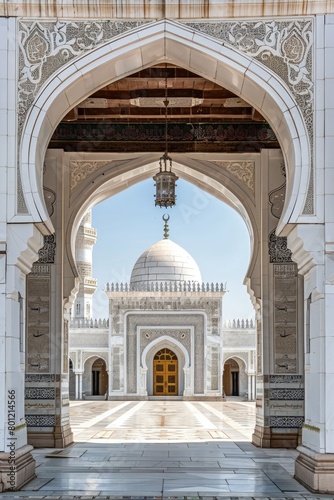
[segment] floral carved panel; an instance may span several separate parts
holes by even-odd
[[[191,22],[182,23],[199,32],[209,35],[255,59],[268,68],[280,78],[290,90],[304,117],[312,151],[313,137],[313,60],[312,47],[314,34],[312,19],[308,18],[281,20],[264,19],[247,21]],[[97,20],[45,20],[22,19],[18,22],[19,44],[18,87],[18,147],[26,118],[35,98],[43,86],[54,73],[72,60],[123,33],[131,30],[149,21],[119,21]],[[313,165],[310,179],[306,203],[303,211],[306,215],[313,213]],[[23,213],[27,212],[24,200],[20,174],[18,172],[18,212]]]
[[[236,48],[242,53],[252,57],[267,67],[281,79],[290,90],[303,115],[308,132],[311,150],[313,153],[313,127],[314,105],[313,58],[313,41],[314,35],[313,20],[309,18],[285,20],[273,20],[267,19],[247,21],[195,22],[184,23],[195,30],[206,34]],[[303,214],[312,214],[314,209],[313,190],[313,165],[311,165],[312,173],[310,179],[306,202],[303,210]]]
[[[213,161],[212,163],[227,171],[248,187],[254,193],[255,173],[255,161]]]
[[[70,180],[71,192],[90,175],[94,172],[106,165],[110,164],[112,162],[110,160],[106,161],[70,161]]]

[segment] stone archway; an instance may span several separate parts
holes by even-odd
[[[188,27],[167,20],[154,23],[148,27],[142,26],[127,34],[120,35],[115,41],[97,48],[75,59],[65,69],[61,69],[51,78],[37,97],[23,129],[21,153],[21,176],[27,208],[32,220],[43,222],[52,232],[52,226],[42,198],[41,180],[42,164],[48,142],[56,125],[68,110],[95,90],[112,80],[119,79],[124,75],[160,61],[170,61],[204,75],[209,79],[223,84],[245,100],[251,102],[269,121],[281,144],[287,171],[287,196],[281,219],[280,230],[284,229],[284,223],[297,221],[305,204],[311,165],[308,144],[308,133],[301,114],[291,93],[279,78],[262,65],[250,57],[243,55],[237,50],[221,43]],[[196,41],[191,40],[196,33]]]
[[[30,213],[25,220],[44,224],[43,232],[56,230],[57,244],[63,249],[68,242],[72,230],[79,221],[81,210],[87,209],[87,192],[80,191],[70,214],[62,214],[71,221],[68,225],[71,229],[62,241],[63,229],[61,216],[57,220],[56,227],[52,224],[45,207],[41,187],[42,162],[50,135],[60,119],[71,107],[111,79],[117,79],[128,73],[150,65],[158,60],[163,62],[168,60],[197,72],[218,83],[222,83],[259,109],[272,125],[281,143],[287,171],[287,195],[281,218],[280,229],[284,228],[284,223],[297,221],[305,202],[310,166],[308,157],[307,132],[300,112],[286,86],[268,70],[248,56],[242,55],[239,51],[199,34],[193,29],[181,27],[176,23],[168,21],[159,21],[148,28],[140,26],[134,34],[121,36],[111,46],[105,45],[77,58],[65,69],[61,69],[46,84],[41,93],[37,96],[33,111],[29,115],[23,133],[21,153],[21,170],[27,208]],[[57,286],[66,302],[73,288],[73,278],[75,271],[66,263],[58,261],[57,265],[64,271],[64,283]],[[150,174],[147,157],[139,165],[137,159],[119,168],[119,177],[138,168],[143,168],[138,174],[136,181]],[[196,171],[194,158],[186,161],[180,157],[180,171],[189,176],[189,172]],[[234,197],[236,205],[243,208],[251,221],[252,209],[247,210],[244,196],[236,191]],[[257,275],[258,291],[254,292],[255,287],[251,286],[257,307],[261,308],[260,275]],[[67,324],[65,320],[61,334],[65,340]],[[256,251],[267,242],[258,240]],[[207,178],[202,178],[203,186],[211,184]],[[68,432],[68,420],[64,419],[63,426]],[[267,445],[262,440],[263,431],[261,427],[260,445]],[[63,312],[58,304],[58,317],[62,317]],[[94,191],[88,202],[93,203]],[[69,443],[70,437],[63,440],[64,444]],[[196,41],[191,40],[194,34],[198,35]],[[260,322],[259,339],[262,332]],[[166,41],[163,48],[162,40]]]
[[[182,343],[167,335],[162,335],[161,337],[154,340],[143,349],[141,364],[142,363],[143,384],[142,393],[145,393],[149,396],[153,396],[158,394],[154,394],[154,359],[157,353],[163,349],[168,349],[174,352],[177,357],[177,395],[181,396],[190,394],[191,381],[189,378],[193,375],[193,370],[190,370],[190,354]]]
[[[282,2],[278,10],[288,18],[274,18],[276,5],[266,8],[267,18],[252,19],[244,13],[263,16],[260,4],[244,3],[234,10],[235,1],[212,8],[204,4],[192,10],[189,21],[179,23],[164,20],[148,24],[144,3],[134,10],[129,4],[125,11],[142,18],[124,22],[124,10],[116,9],[116,21],[98,19],[103,29],[108,28],[107,36],[94,39],[81,50],[76,45],[65,50],[58,66],[52,64],[50,46],[45,37],[53,30],[58,55],[73,33],[66,37],[66,28],[71,21],[57,17],[45,20],[21,19],[21,15],[37,13],[37,7],[19,6],[18,19],[2,17],[2,30],[4,42],[4,90],[10,92],[18,86],[27,98],[25,107],[13,92],[3,103],[8,119],[3,122],[3,172],[7,177],[7,192],[2,192],[4,229],[0,252],[2,267],[1,290],[7,337],[5,344],[6,371],[12,376],[3,378],[3,391],[17,391],[17,476],[14,482],[17,488],[34,475],[35,466],[31,457],[24,420],[22,375],[24,364],[24,352],[18,352],[16,333],[22,330],[20,320],[26,290],[25,277],[36,260],[42,243],[41,234],[57,233],[57,247],[63,253],[64,245],[61,223],[52,221],[44,203],[42,191],[42,168],[48,141],[61,116],[99,85],[156,61],[173,61],[225,84],[250,101],[268,117],[280,141],[287,170],[287,194],[277,233],[288,232],[288,242],[305,280],[305,301],[310,322],[310,352],[306,351],[307,415],[303,431],[304,459],[299,462],[298,477],[317,491],[333,491],[333,452],[334,448],[330,384],[332,349],[332,318],[333,251],[331,171],[332,115],[331,77],[322,61],[331,60],[329,41],[333,38],[332,19],[326,16],[327,9],[299,2],[289,4],[287,13]],[[282,346],[271,335],[269,321],[284,304],[278,304],[268,292],[270,285],[282,283],[282,277],[295,287],[299,279],[286,250],[281,248],[287,260],[263,263],[275,265],[275,272],[270,275],[263,272],[249,288],[257,307],[257,339],[265,332],[266,351],[272,350],[272,357],[263,361],[260,344],[258,364],[265,369],[259,375],[272,397],[284,391],[283,398],[291,397],[295,405],[299,406],[303,392],[300,364],[289,374],[291,358],[284,359],[273,369],[270,363],[275,363],[275,354]],[[58,302],[53,311],[54,331],[60,332],[55,341],[60,346],[64,340],[64,359],[61,352],[53,358],[56,366],[44,373],[29,374],[26,390],[30,396],[44,391],[60,405],[62,414],[37,414],[25,422],[52,428],[59,447],[70,441],[70,434],[63,433],[68,421],[66,413],[66,391],[62,391],[61,381],[66,378],[67,353],[66,349],[67,319],[63,320],[63,307],[73,288],[73,272],[63,273],[66,263],[52,260],[51,250],[38,270],[45,271],[43,279],[48,280],[48,266],[55,263],[54,273],[72,282],[63,293],[62,284],[57,282]],[[259,62],[261,49],[252,33],[260,25],[259,41],[269,60],[285,64],[285,69],[301,68],[296,83],[301,93],[295,92],[287,80],[283,83],[274,70]],[[23,50],[34,49],[34,40],[39,50],[30,50],[32,71],[36,69],[37,83],[31,81],[25,67],[15,68],[12,62],[19,53],[15,47],[22,44]],[[11,488],[6,475],[8,464],[8,428],[2,438],[0,463],[3,488]],[[79,31],[91,21],[78,19],[87,7],[71,5],[70,11],[75,16]],[[286,423],[288,419],[268,415],[262,415],[263,425],[268,427]],[[167,11],[181,20],[190,9],[181,3]],[[268,223],[261,231],[260,251],[266,256],[268,228]],[[21,172],[16,172],[16,140],[20,146]],[[317,64],[299,64],[298,58],[312,60],[312,52],[317,55]],[[317,184],[313,183],[312,158],[317,157]],[[278,44],[270,48],[261,37],[261,30],[273,45],[278,39]],[[261,443],[270,443],[269,431],[261,434]],[[282,327],[280,339],[289,339],[291,333]],[[243,47],[249,39],[258,55]],[[302,94],[308,92],[309,108],[305,109]],[[258,412],[262,411],[264,399],[258,395]],[[22,80],[34,90],[25,94]],[[153,8],[148,10],[148,16],[158,19]],[[55,243],[51,236],[47,242],[52,251]],[[4,410],[0,417],[5,430],[6,418]],[[296,307],[302,317],[302,304],[300,300]],[[19,103],[19,128],[15,121]],[[39,369],[44,364],[37,361],[34,369]],[[303,47],[312,48],[307,57]],[[312,100],[315,89],[318,100]],[[64,395],[64,401],[60,402],[59,394]],[[319,360],[325,360],[323,366],[319,366]],[[241,19],[234,18],[239,11]],[[15,4],[9,11],[14,14]],[[226,15],[234,19],[221,19]]]
[[[245,396],[248,389],[245,362],[236,356],[234,356],[226,359],[224,363],[223,374],[223,388],[225,396]]]
[[[208,49],[208,39],[200,34],[196,43],[188,39],[176,22],[165,21],[154,23],[147,34],[145,26],[138,29],[139,42],[131,39],[112,53],[106,45],[78,58],[71,69],[81,67],[80,72],[74,72],[69,81],[61,69],[57,75],[56,87],[50,94],[48,84],[36,102],[41,106],[40,122],[35,120],[31,125],[34,134],[40,138],[39,151],[46,150],[47,136],[40,137],[38,131],[47,115],[58,114],[58,120],[73,105],[107,82],[105,71],[108,66],[108,79],[117,79],[128,73],[143,68],[142,58],[145,54],[145,67],[158,60],[163,61],[168,60],[197,72],[218,83],[222,83],[259,109],[269,120],[282,144],[283,156],[286,160],[287,184],[285,203],[280,212],[281,227],[295,216],[297,220],[305,200],[307,181],[305,176],[310,170],[307,162],[308,148],[303,149],[304,170],[297,169],[295,160],[301,161],[302,144],[306,137],[306,130],[298,108],[292,105],[293,98],[284,85],[261,65],[233,48],[224,46],[211,39]],[[94,183],[94,187],[83,184],[75,193],[71,204],[66,202],[69,197],[67,186],[61,194],[65,206],[70,208],[63,213],[64,219],[57,218],[58,224],[55,233],[63,234],[64,229],[61,220],[66,220],[67,231],[61,244],[69,246],[74,238],[74,230],[85,210],[95,202],[111,194],[112,187],[119,181],[126,187],[125,177],[130,176],[132,184],[152,174],[152,158],[147,156],[142,158],[132,156],[116,164],[114,168],[108,170],[108,161],[103,172],[96,172],[95,180],[87,179],[87,183]],[[262,239],[269,228],[258,228],[255,223],[261,220],[262,200],[256,205],[255,192],[251,203],[236,182],[229,182],[229,189],[223,188],[223,198],[229,200],[243,215],[254,238],[253,255],[247,285],[254,298],[253,303],[260,311],[262,294],[266,298],[267,291],[261,291],[261,269],[260,247],[267,244],[266,238]],[[215,179],[216,164],[209,171],[202,158],[187,158],[179,157],[180,172],[185,176],[196,179],[195,172],[202,174],[201,185],[212,190],[213,179],[221,187],[225,185],[222,177]],[[73,289],[73,278],[77,274],[69,250],[67,262],[62,263],[64,271],[63,292],[65,304]],[[42,215],[44,204],[34,192],[27,196],[35,207]],[[38,182],[34,177],[34,170],[27,163],[25,170],[27,184],[31,181]],[[26,144],[31,158],[35,158],[37,144]],[[179,49],[186,49],[187,62],[178,58]],[[55,156],[55,179],[57,166],[63,164],[63,158]],[[272,159],[268,153],[266,160],[261,153],[261,160],[268,165]],[[265,325],[260,323],[259,338]],[[161,39],[166,39],[165,49],[161,45]],[[300,191],[300,183],[304,183],[303,195]],[[151,52],[153,48],[157,50],[154,59]],[[274,109],[275,120],[269,118]],[[263,190],[262,198],[270,194]],[[219,193],[219,187],[214,187],[215,193]],[[22,146],[26,142],[24,134]],[[253,92],[256,87],[260,92]],[[50,134],[54,127],[49,127]],[[51,220],[45,219],[46,225]]]

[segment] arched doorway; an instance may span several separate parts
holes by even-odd
[[[247,395],[247,377],[245,363],[241,359],[237,358],[231,358],[226,361],[224,365],[223,378],[223,388],[225,396],[243,396]]]
[[[107,394],[108,382],[108,375],[106,369],[105,361],[99,358],[95,360],[92,366],[91,379],[91,386],[92,384],[91,392],[92,396],[99,396]]]
[[[227,396],[239,396],[239,366],[237,362],[233,359],[229,359],[229,360],[225,362],[224,366],[223,379],[223,384],[224,394]]]
[[[171,350],[167,348],[163,348],[156,353],[153,360],[153,372],[154,376],[153,391],[153,396],[174,396],[178,395],[178,359],[175,353]]]
[[[64,280],[56,284],[64,296],[72,300],[75,271],[73,252],[75,230],[84,212],[95,203],[104,199],[122,187],[127,174],[133,183],[147,177],[157,168],[148,162],[155,160],[154,154],[140,158],[118,156],[102,160],[104,170],[97,173],[94,169],[94,179],[87,174],[83,182],[78,185],[68,157],[68,164],[63,161],[64,152],[51,153],[57,164],[66,167],[67,178],[73,180],[71,192],[66,194],[71,202],[63,205],[71,208],[51,221],[46,211],[44,200],[37,195],[38,190],[29,188],[30,184],[39,185],[37,178],[40,171],[35,166],[42,162],[44,152],[55,125],[67,111],[113,78],[117,80],[124,75],[142,69],[135,56],[139,47],[136,39],[136,46],[131,48],[131,43],[125,44],[122,52],[112,52],[102,65],[99,49],[92,51],[80,74],[75,70],[75,78],[69,83],[61,70],[57,76],[62,83],[57,86],[57,92],[47,86],[35,101],[39,118],[43,112],[46,116],[56,110],[49,132],[42,134],[40,130],[46,119],[40,118],[37,122],[29,118],[23,134],[22,149],[29,158],[29,162],[22,162],[22,179],[29,181],[24,183],[26,202],[33,217],[43,219],[52,233],[56,224],[56,233],[63,234],[64,228],[59,221],[64,221],[65,231],[66,261],[61,263],[59,251],[55,258],[64,268]],[[205,75],[209,80],[225,85],[227,89],[253,104],[268,120],[282,145],[283,156],[287,160],[286,169],[288,191],[283,206],[279,208],[281,227],[287,221],[294,222],[303,204],[308,172],[307,149],[302,147],[301,137],[306,137],[298,108],[290,106],[290,93],[268,72],[250,58],[241,57],[235,49],[225,47],[223,56],[220,45],[217,52],[212,48],[209,57],[207,53],[207,38],[197,34],[197,44],[189,44],[184,37],[185,30],[168,21],[155,25],[155,37],[153,42],[149,39],[151,32],[145,39],[143,52],[158,40],[161,48],[166,46],[159,41],[166,36],[167,46],[159,56],[155,50],[147,53],[145,66],[155,63],[158,57],[160,62],[172,61],[177,65]],[[252,261],[245,281],[258,311],[258,327],[259,351],[262,352],[262,332],[267,330],[267,317],[262,318],[260,297],[271,301],[269,286],[265,281],[266,289],[260,289],[262,271],[267,269],[267,254],[258,250],[266,244],[267,234],[278,221],[268,219],[261,223],[262,201],[267,199],[270,193],[263,191],[263,185],[269,191],[269,184],[251,182],[244,186],[236,176],[233,181],[231,172],[222,174],[222,162],[224,158],[213,156],[206,161],[212,161],[210,170],[204,163],[202,156],[188,155],[181,151],[179,157],[175,157],[175,173],[184,173],[184,178],[191,178],[207,189],[212,189],[236,207],[239,212],[244,215],[250,229],[253,251]],[[253,164],[256,170],[256,161],[261,165],[257,170],[264,175],[273,170],[266,167],[276,158],[265,151]],[[45,186],[49,181],[51,190],[56,181],[51,178],[55,171],[48,167],[44,176]],[[181,55],[185,47],[191,52],[190,62],[175,57],[175,47]],[[257,442],[263,445],[265,433],[260,419]],[[283,269],[286,274],[295,272],[292,266]],[[123,62],[126,55],[130,55],[125,72]],[[62,104],[58,100],[66,94],[67,98]],[[242,158],[233,157],[231,161],[236,159],[244,164]],[[280,266],[276,268],[277,273],[283,272]],[[111,68],[115,68],[115,74],[111,77]],[[117,157],[117,169],[112,163]],[[266,92],[271,96],[269,100],[264,97]],[[301,416],[295,423],[300,427]],[[301,156],[301,164],[294,165]],[[107,64],[107,77],[103,74]],[[84,80],[87,86],[80,88]],[[293,129],[289,122],[296,123]],[[84,62],[84,55],[80,60],[80,64]],[[207,69],[203,71],[203,60]],[[37,139],[31,143],[31,136]],[[173,50],[170,42],[173,37]],[[249,72],[250,62],[253,68]],[[235,66],[231,68],[231,60]],[[118,163],[123,158],[124,163]],[[39,161],[35,161],[36,154]]]

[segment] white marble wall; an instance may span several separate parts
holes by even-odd
[[[6,405],[7,389],[17,390],[17,423],[24,422],[22,373],[24,354],[20,354],[19,335],[18,292],[25,298],[25,278],[41,244],[40,234],[34,222],[44,231],[53,229],[43,204],[41,174],[46,146],[52,129],[67,110],[95,89],[97,85],[115,79],[166,58],[227,86],[271,118],[274,129],[279,135],[288,169],[295,173],[288,178],[288,192],[291,198],[284,210],[279,228],[289,235],[289,244],[300,271],[305,277],[305,311],[310,301],[310,350],[306,349],[305,369],[306,373],[306,420],[303,430],[303,446],[300,452],[314,464],[320,464],[325,456],[330,473],[322,479],[315,466],[303,477],[303,457],[299,462],[298,477],[317,490],[334,491],[333,471],[334,435],[332,386],[334,381],[333,363],[334,343],[332,328],[334,321],[333,271],[334,237],[334,91],[334,24],[333,15],[315,17],[315,72],[314,187],[314,213],[301,214],[310,176],[308,159],[309,145],[298,108],[284,85],[256,62],[252,58],[198,33],[194,36],[192,28],[165,21],[159,21],[147,29],[141,29],[134,35],[122,34],[114,44],[113,58],[110,62],[110,46],[103,45],[78,58],[75,66],[60,70],[55,78],[50,77],[43,92],[37,96],[25,129],[22,153],[22,178],[28,209],[25,213],[17,210],[16,146],[17,142],[16,107],[17,76],[16,72],[17,50],[16,19],[0,17],[0,109],[2,117],[0,125],[0,304],[1,308],[0,363],[1,384],[0,425],[0,452],[7,451],[6,440],[8,436]],[[69,297],[73,286],[73,273],[59,265],[56,270],[58,282],[64,274],[64,288],[55,301],[57,313],[57,332],[63,332],[62,315],[63,297]],[[37,14],[26,5],[18,3],[2,4],[3,15]],[[56,372],[60,375],[65,365],[59,337],[55,360]],[[26,430],[23,424],[17,425],[17,446],[23,448],[26,443]],[[262,323],[265,349],[271,352],[269,320]],[[272,360],[266,357],[263,365],[265,373],[269,373]],[[262,290],[262,307],[268,296],[268,287]],[[267,226],[258,239],[264,242],[268,234]],[[301,2],[296,2],[300,12],[309,14],[312,10],[303,11]],[[222,11],[213,7],[210,14],[219,16]],[[90,204],[99,197],[90,192]],[[5,250],[7,253],[6,274],[3,263]],[[0,454],[0,473],[4,470],[2,461],[4,456]],[[183,12],[193,18],[188,6]],[[262,277],[269,283],[270,277],[264,273]],[[327,2],[328,12],[334,8]],[[316,2],[307,2],[314,9]],[[44,6],[43,13],[51,14]],[[241,17],[247,10],[238,12]],[[265,256],[264,243],[261,250]],[[59,221],[58,230],[63,230]],[[81,12],[89,13],[85,7]],[[71,85],[67,80],[71,74]]]

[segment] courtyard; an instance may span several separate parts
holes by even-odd
[[[255,422],[255,404],[238,398],[230,398],[225,402],[156,400],[152,401],[117,401],[87,400],[71,402],[71,423],[76,443],[65,449],[34,449],[33,454],[36,461],[36,478],[22,488],[20,492],[9,492],[2,494],[6,498],[45,498],[94,497],[173,498],[224,497],[307,498],[320,497],[310,493],[293,478],[295,459],[298,451],[281,449],[258,449],[250,442]]]

